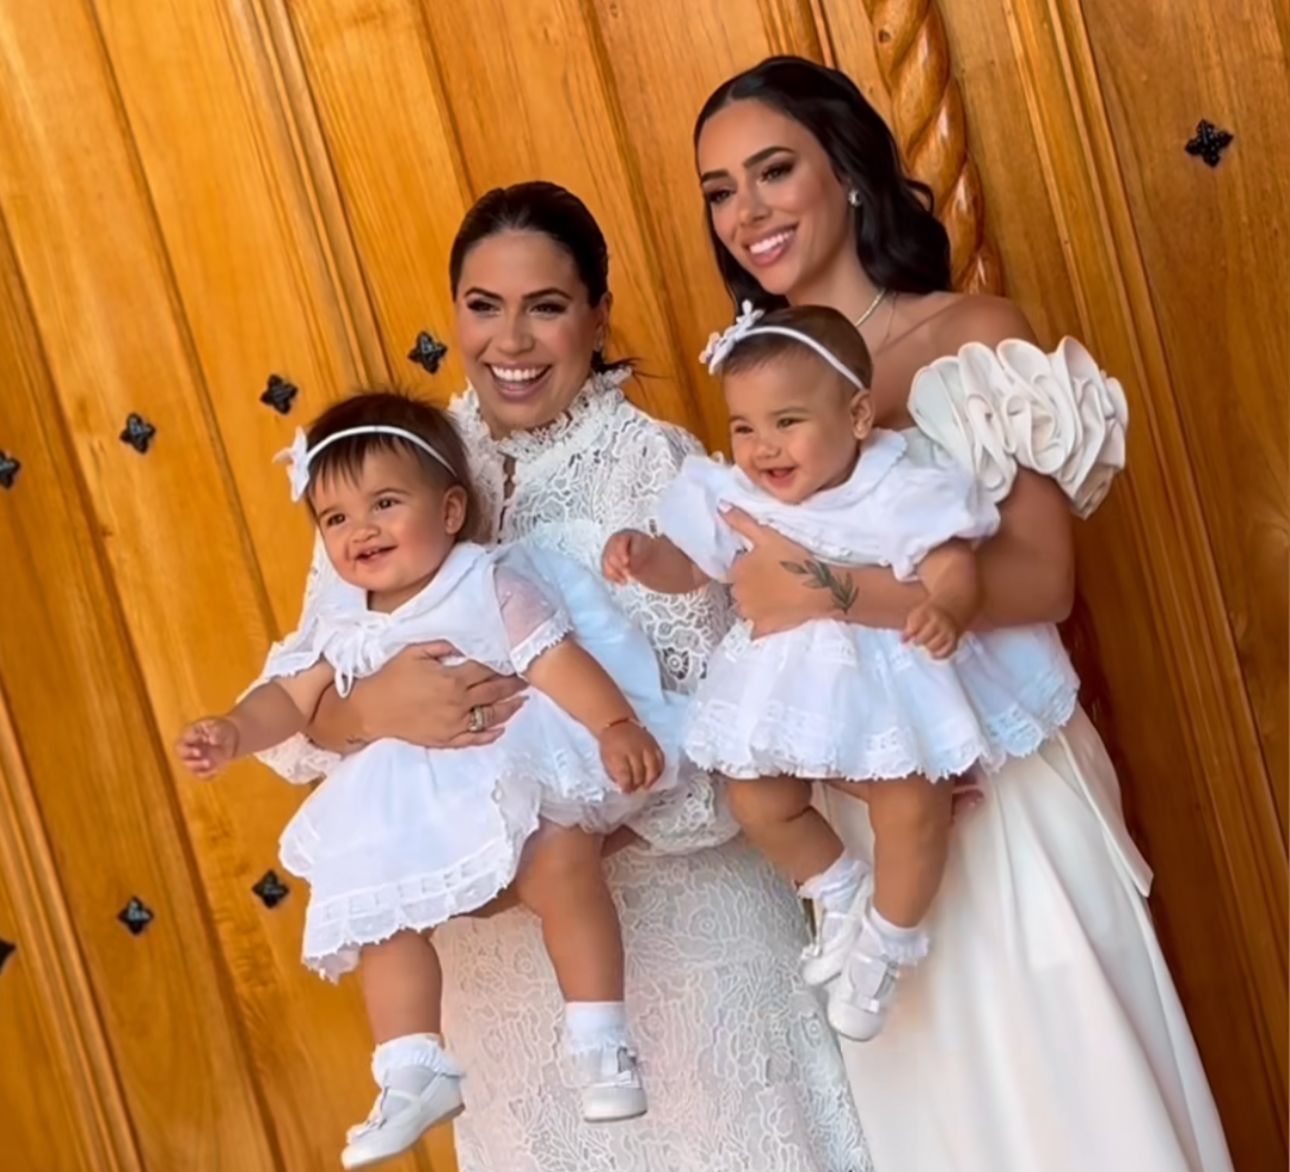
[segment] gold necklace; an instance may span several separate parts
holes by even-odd
[[[878,308],[887,295],[888,290],[884,288],[880,290],[866,309],[852,323],[857,330],[869,319]]]

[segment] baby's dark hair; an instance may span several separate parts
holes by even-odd
[[[843,314],[831,308],[818,306],[791,306],[772,311],[757,321],[754,328],[774,326],[791,329],[811,338],[825,348],[867,388],[872,379],[872,360],[865,342],[857,329]],[[800,341],[777,333],[755,334],[738,342],[719,367],[719,373],[725,375],[753,369],[790,353],[815,354],[814,350]]]
[[[397,427],[422,439],[443,456],[448,468],[415,444],[396,435],[375,432],[346,437],[325,447],[310,464],[310,488],[321,478],[339,475],[352,479],[358,475],[367,456],[374,451],[394,451],[412,455],[430,480],[440,488],[461,487],[466,493],[466,520],[457,536],[460,541],[482,539],[484,520],[472,482],[465,445],[452,422],[441,409],[397,387],[378,387],[362,390],[332,405],[309,425],[306,442],[311,450],[331,436],[353,428],[374,426]]]

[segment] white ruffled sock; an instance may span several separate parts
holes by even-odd
[[[912,967],[926,957],[930,949],[930,938],[920,925],[906,927],[893,924],[871,906],[867,911],[861,936],[860,947],[895,962],[903,967]]]
[[[849,911],[869,870],[868,866],[860,859],[844,851],[826,870],[802,883],[798,892],[802,898],[812,900],[819,904],[822,910],[840,913]]]
[[[566,1043],[570,1052],[576,1054],[598,1050],[605,1045],[630,1046],[627,1011],[623,1001],[583,1002],[565,1002]]]
[[[374,1079],[382,1089],[396,1090],[412,1096],[420,1095],[440,1073],[461,1078],[461,1068],[445,1049],[438,1034],[420,1033],[401,1036],[377,1045],[373,1054],[372,1071]]]

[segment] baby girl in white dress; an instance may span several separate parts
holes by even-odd
[[[372,1068],[381,1093],[367,1122],[351,1130],[341,1163],[347,1168],[365,1167],[409,1148],[427,1129],[461,1112],[461,1071],[438,1036],[442,977],[429,929],[480,907],[514,880],[520,899],[537,914],[566,1005],[567,1043],[579,1070],[584,1118],[592,1122],[632,1118],[647,1110],[624,1010],[622,947],[617,916],[600,868],[601,836],[641,809],[649,794],[674,783],[680,700],[666,696],[649,641],[616,609],[599,577],[554,553],[513,547],[489,550],[466,539],[476,519],[464,447],[449,420],[434,407],[394,392],[354,395],[325,412],[289,453],[294,495],[307,498],[334,574],[321,584],[306,625],[272,650],[262,680],[226,715],[199,720],[184,731],[178,749],[187,768],[207,778],[236,758],[270,749],[306,727],[324,690],[334,684],[341,692],[412,644],[444,639],[464,657],[528,680],[532,693],[495,743],[470,748],[429,750],[391,739],[374,742],[344,760],[302,806],[281,835],[282,863],[310,884],[304,963],[332,979],[358,965],[376,1044]]]
[[[948,841],[953,777],[977,765],[988,771],[1034,750],[1074,713],[1078,681],[1054,632],[1037,626],[966,635],[978,604],[974,543],[994,534],[998,512],[959,468],[922,466],[908,457],[902,435],[872,428],[869,354],[853,325],[832,309],[796,306],[763,315],[747,306],[739,319],[702,357],[721,378],[730,416],[734,464],[691,456],[658,504],[661,537],[630,530],[613,535],[603,555],[606,577],[676,594],[725,577],[744,547],[721,513],[734,506],[808,550],[812,557],[784,568],[833,593],[843,614],[851,603],[827,564],[888,566],[900,579],[921,581],[928,594],[901,632],[824,619],[754,640],[747,624],[736,624],[715,653],[689,713],[683,747],[694,763],[727,776],[732,807],[749,838],[819,906],[819,932],[802,960],[806,981],[829,989],[828,1018],[839,1033],[862,1041],[882,1030],[901,970],[924,958],[930,943],[921,925],[940,883]],[[850,854],[811,802],[811,781],[823,781],[867,802],[875,837],[873,871]]]

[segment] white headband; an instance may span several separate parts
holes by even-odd
[[[426,440],[407,430],[398,427],[382,425],[366,425],[342,430],[327,437],[311,449],[307,444],[307,437],[303,430],[297,429],[292,445],[275,456],[275,462],[287,463],[293,501],[298,501],[306,494],[310,481],[310,466],[319,453],[339,440],[361,435],[378,434],[394,436],[413,444],[429,455],[445,468],[455,478],[457,474],[445,456]]]
[[[774,325],[760,326],[756,324],[764,315],[763,311],[754,308],[751,302],[744,301],[741,312],[732,325],[722,333],[712,333],[707,346],[699,357],[699,361],[705,363],[710,373],[715,375],[737,345],[747,338],[760,335],[776,335],[790,338],[808,347],[843,377],[861,391],[868,389],[859,377],[836,357],[831,351],[816,339],[791,327]]]

